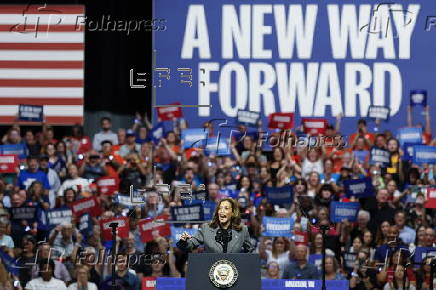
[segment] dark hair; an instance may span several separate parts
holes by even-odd
[[[308,189],[308,185],[306,180],[302,178],[300,178],[296,180],[294,184],[294,186],[298,185],[299,184],[304,185],[305,189],[305,191],[306,193]]]
[[[34,155],[28,155],[26,158],[27,162],[28,161],[35,159],[33,160],[39,160],[38,156]]]
[[[400,144],[398,140],[398,139],[392,137],[388,139],[386,143],[387,144],[392,140],[394,140],[396,142],[397,146],[397,150],[393,152],[390,153],[398,153],[400,149]],[[387,149],[389,150],[388,147]]]
[[[284,243],[284,252],[286,252],[290,250],[290,244],[289,240],[284,237],[276,237],[273,239],[272,246],[272,255],[274,258],[278,258],[278,254],[274,246],[275,246],[276,242],[277,244],[278,239],[282,239]]]
[[[84,133],[83,127],[79,124],[75,124],[72,128],[72,134],[74,137],[74,132],[76,129],[77,133],[78,138],[79,137],[83,137]]]
[[[222,203],[226,201],[230,203],[232,207],[231,228],[235,230],[240,231],[242,230],[241,220],[239,208],[240,208],[239,203],[235,200],[231,198],[225,198],[220,200],[215,209],[215,211],[212,220],[209,224],[210,227],[215,229],[215,228],[219,227],[220,224],[218,214],[219,208],[221,204]]]
[[[330,184],[323,184],[320,188],[318,192],[318,195],[320,195],[322,191],[330,191],[332,194],[332,198],[335,194],[335,191],[332,185]]]
[[[100,120],[101,123],[106,120],[106,121],[111,122],[111,118],[106,116],[107,117],[102,117]]]
[[[366,126],[367,124],[365,119],[359,119],[357,123],[360,124],[362,124]]]
[[[113,145],[113,144],[111,140],[105,140],[101,141],[100,145],[102,146],[107,143],[110,143],[108,144]]]
[[[40,272],[47,271],[46,265],[47,267],[47,265],[51,266],[53,271],[54,271],[55,265],[54,261],[51,259],[42,259],[39,263],[39,270]]]

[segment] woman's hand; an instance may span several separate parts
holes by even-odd
[[[181,235],[180,240],[185,241],[185,242],[190,239],[191,239],[191,234],[190,236],[187,232],[183,232]]]

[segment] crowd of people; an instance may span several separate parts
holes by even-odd
[[[244,137],[231,139],[229,154],[205,154],[204,148],[183,148],[181,131],[189,125],[185,121],[174,120],[161,139],[150,138],[153,126],[138,113],[131,128],[112,128],[111,118],[101,118],[101,131],[92,136],[85,135],[82,126],[73,126],[69,136],[56,136],[54,128],[47,125],[24,131],[17,125],[12,125],[1,140],[2,145],[22,145],[26,150],[14,172],[0,174],[0,251],[2,262],[0,269],[0,283],[4,289],[90,289],[111,289],[112,264],[102,259],[95,263],[96,257],[109,257],[113,246],[117,253],[115,277],[118,289],[140,289],[142,281],[152,277],[185,277],[187,270],[187,254],[174,246],[171,236],[154,235],[152,241],[142,242],[138,223],[147,218],[170,214],[170,208],[184,205],[185,201],[172,191],[164,196],[153,189],[155,184],[190,185],[194,195],[204,191],[206,200],[213,202],[229,196],[238,200],[242,219],[249,229],[249,233],[262,262],[262,279],[321,279],[320,257],[324,241],[318,225],[325,224],[329,227],[325,237],[326,257],[325,274],[327,280],[349,280],[349,289],[430,289],[430,265],[434,260],[430,254],[418,262],[414,254],[418,249],[435,247],[436,210],[426,207],[426,190],[436,185],[434,164],[416,164],[402,159],[405,153],[395,137],[395,132],[370,130],[365,120],[360,120],[354,133],[348,137],[346,146],[323,144],[319,146],[273,146],[269,149],[259,145],[261,126],[252,129],[242,125],[238,129]],[[69,209],[76,201],[95,196],[102,214],[90,217],[91,227],[84,231],[80,226],[81,216],[72,215],[57,225],[47,219],[50,212],[57,209]],[[129,232],[125,238],[118,237],[115,245],[104,239],[99,220],[125,215],[129,222]],[[343,220],[335,223],[330,220],[330,206],[333,201],[360,202],[360,208],[356,221]],[[293,222],[292,234],[285,237],[264,236],[265,229],[262,223],[264,217],[292,218]],[[344,180],[371,178],[374,193],[361,199],[348,195],[344,188]],[[293,199],[281,206],[272,204],[265,193],[265,188],[289,186],[293,188]],[[131,186],[136,189],[146,189],[144,204],[133,206],[122,205],[115,195],[129,196]],[[108,176],[119,180],[115,193],[104,193],[95,183]],[[429,110],[426,106],[426,123],[423,127],[423,144],[433,145]],[[341,134],[341,116],[337,116],[336,124],[327,126],[324,135],[330,138]],[[371,150],[383,150],[389,154],[389,163],[372,162]],[[149,262],[128,263],[130,256],[148,253],[152,258]],[[211,122],[203,125],[211,137],[218,133]],[[199,228],[196,224],[179,224],[186,228]],[[292,138],[301,133],[296,130],[288,135]],[[413,127],[410,116],[407,126]],[[294,238],[302,233],[305,239]],[[281,131],[271,132],[280,137]]]

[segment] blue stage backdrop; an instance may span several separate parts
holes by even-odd
[[[156,85],[161,81],[156,90],[156,105],[166,105],[178,102],[184,105],[212,105],[212,107],[183,108],[184,116],[190,127],[200,127],[203,122],[215,118],[224,118],[232,122],[236,119],[238,110],[260,112],[265,127],[269,113],[280,112],[295,112],[295,124],[299,126],[301,117],[322,117],[333,123],[336,114],[343,113],[343,133],[348,134],[359,118],[367,116],[369,106],[387,106],[392,113],[389,121],[381,125],[381,129],[394,129],[406,125],[406,107],[410,102],[410,90],[426,90],[428,97],[427,103],[435,110],[436,78],[436,1],[423,0],[399,1],[389,4],[382,4],[378,1],[325,0],[321,1],[305,0],[219,0],[215,1],[197,0],[154,0],[154,18],[166,18],[167,30],[154,32],[154,47],[156,51],[155,74],[152,78]],[[415,123],[423,122],[422,107],[416,104],[414,111]],[[192,87],[186,82],[190,79],[181,68],[192,68]],[[170,77],[165,73],[157,68],[170,68]],[[436,117],[432,126],[436,127]]]

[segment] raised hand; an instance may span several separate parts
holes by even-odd
[[[189,240],[191,237],[187,232],[183,232],[181,235],[180,240],[185,241]]]

